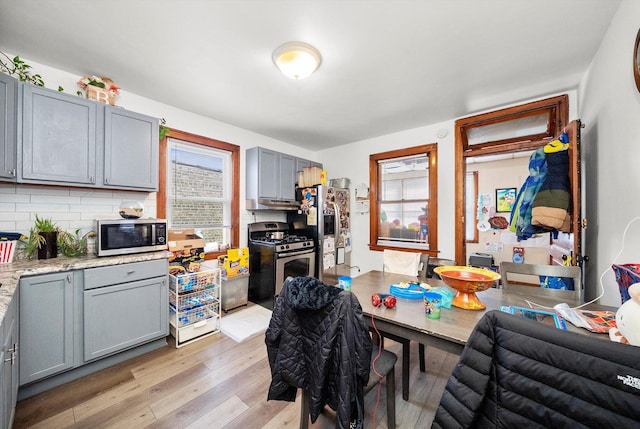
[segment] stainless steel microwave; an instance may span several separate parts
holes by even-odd
[[[167,221],[163,219],[118,219],[114,220],[95,220],[95,231],[97,235],[95,251],[97,256],[109,256],[131,254],[162,250],[167,250]]]

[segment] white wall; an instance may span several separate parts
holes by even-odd
[[[454,177],[453,165],[454,151],[453,121],[447,121],[358,142],[319,152],[318,160],[325,166],[329,177],[348,177],[351,181],[351,191],[360,183],[369,184],[369,154],[438,142],[438,237],[439,257],[453,259],[455,249],[453,245]],[[351,261],[352,265],[360,266],[360,273],[382,268],[382,252],[369,252],[369,214],[356,214],[352,208],[352,236],[353,247]],[[448,134],[441,138],[436,137],[442,129]],[[357,269],[352,269],[352,277],[358,274]],[[352,194],[352,206],[355,199]]]
[[[455,259],[455,222],[454,218],[455,204],[455,147],[454,134],[455,118],[451,120],[357,142],[319,152],[317,158],[327,168],[329,177],[348,177],[351,181],[351,189],[361,183],[369,184],[369,174],[368,163],[370,154],[431,143],[438,143],[438,258]],[[351,263],[359,267],[361,272],[382,268],[382,252],[369,251],[369,214],[354,214],[352,224],[353,248]],[[561,93],[545,94],[535,98],[537,100],[566,93],[569,97],[569,118],[573,119],[577,117],[577,90],[569,89]],[[497,105],[501,94],[496,94],[496,105],[487,111],[508,107],[536,100],[524,99],[520,96],[524,94],[513,94],[516,100],[508,105]],[[357,269],[352,269],[352,277],[358,274]],[[472,114],[484,113],[479,111]],[[352,208],[354,198],[352,194]]]
[[[631,224],[623,244],[623,234],[629,222],[640,215],[640,94],[636,88],[632,70],[633,49],[640,22],[640,2],[633,0],[623,0],[595,57],[579,88],[579,114],[585,126],[582,133],[583,175],[586,192],[584,201],[585,213],[587,221],[585,254],[591,257],[586,270],[587,299],[599,294],[600,276],[604,289],[603,304],[618,306],[620,298],[614,276],[610,269],[611,263],[640,263],[640,220]]]

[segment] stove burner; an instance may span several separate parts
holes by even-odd
[[[310,239],[304,236],[292,235],[285,235],[285,237],[281,239],[277,239],[264,236],[254,237],[250,240],[255,243],[280,244],[296,243],[300,242],[311,241]]]
[[[264,236],[255,236],[250,238],[250,243],[254,245],[258,245],[272,247],[278,252],[292,251],[297,249],[310,248],[314,246],[313,240],[304,236],[294,235],[285,235],[284,239],[275,239]]]

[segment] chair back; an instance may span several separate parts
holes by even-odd
[[[412,276],[417,277],[420,271],[421,253],[417,252],[411,252],[399,251],[388,249],[384,249],[383,254],[383,272],[387,272]]]
[[[500,272],[502,279],[502,289],[534,296],[542,296],[554,298],[561,300],[568,300],[572,303],[580,303],[584,302],[584,292],[583,292],[581,271],[580,267],[574,266],[547,265],[529,264],[520,264],[508,262],[502,262],[500,265]],[[540,276],[542,276],[573,279],[574,290],[565,290],[552,288],[540,287]],[[520,280],[516,281],[513,275],[519,275]]]
[[[518,317],[495,310],[486,313],[473,330],[447,383],[434,418],[432,429],[488,428],[625,427],[638,427],[638,405],[640,401],[640,390],[634,383],[640,379],[640,348],[582,334],[561,330],[533,320]]]
[[[364,389],[369,379],[372,349],[371,338],[357,298],[354,294],[326,284],[312,277],[295,277],[286,279],[275,304],[269,326],[265,334],[265,341],[272,377],[267,399],[294,401],[298,387],[303,387],[309,395],[309,409],[303,411],[303,420],[310,416],[314,422],[327,403],[336,411],[337,427],[348,427],[353,406],[364,415]]]

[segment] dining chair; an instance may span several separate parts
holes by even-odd
[[[488,428],[628,427],[638,427],[638,405],[640,401],[640,390],[637,385],[640,375],[640,348],[610,341],[607,336],[603,338],[562,330],[531,319],[522,318],[497,310],[486,312],[474,328],[447,382],[432,423],[431,429]]]
[[[500,265],[500,271],[503,289],[533,296],[542,296],[571,301],[573,303],[582,303],[584,300],[584,292],[582,284],[581,268],[576,266],[547,265],[533,264],[520,264],[509,262],[502,262]],[[540,286],[540,276],[544,276],[552,278],[572,279],[574,290],[567,290],[543,287]]]
[[[423,255],[418,252],[409,252],[384,249],[383,254],[383,272],[407,275],[412,276],[426,278],[426,272],[428,265],[428,255]],[[373,340],[378,340],[383,343],[383,338],[388,338],[398,343],[402,344],[402,396],[404,400],[408,400],[409,395],[410,353],[410,340],[396,335],[381,331],[380,333],[382,338]],[[419,343],[419,363],[421,372],[425,372],[426,368],[425,363],[425,352],[424,345]],[[373,332],[374,336],[377,333]]]
[[[368,383],[364,388],[365,395],[380,383],[384,379],[385,383],[387,418],[387,428],[391,429],[395,429],[396,425],[395,416],[395,364],[397,360],[397,356],[388,350],[382,349],[379,357],[376,358],[378,352],[375,347],[372,354],[371,369]],[[301,404],[300,429],[307,429],[309,426],[309,393],[304,389],[302,389]]]
[[[384,380],[386,385],[387,427],[395,429],[395,363],[398,357],[388,350],[372,348],[370,334],[364,321],[360,304],[355,294],[327,285],[312,277],[287,277],[276,302],[265,338],[272,379],[269,389],[268,400],[295,401],[298,388],[302,390],[301,400],[300,429],[308,428],[310,418],[314,421],[328,404],[336,413],[336,426],[347,427],[354,418],[354,408],[359,420],[364,420],[364,394]]]

